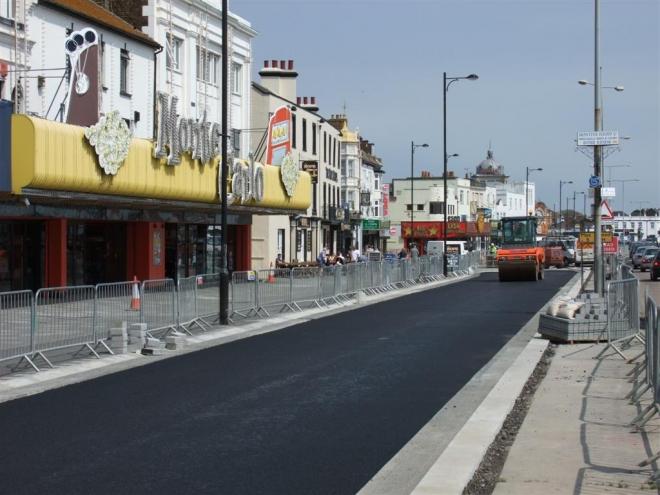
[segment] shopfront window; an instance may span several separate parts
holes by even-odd
[[[27,290],[36,290],[43,287],[44,277],[45,230],[43,222],[31,221],[14,222],[10,221],[5,221],[0,224],[0,291]]]
[[[100,283],[120,282],[126,280],[126,225],[122,223],[98,222],[99,223],[69,222],[67,228],[67,285],[94,285]]]

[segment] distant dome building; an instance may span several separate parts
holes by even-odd
[[[476,169],[476,174],[472,177],[475,179],[479,179],[487,181],[507,182],[508,177],[504,173],[504,167],[494,159],[493,151],[488,149],[486,159],[480,162]]]

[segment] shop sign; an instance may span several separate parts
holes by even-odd
[[[401,235],[401,227],[399,226],[391,226],[389,229],[389,233],[391,237],[400,237]]]
[[[382,200],[383,216],[385,217],[389,217],[389,191],[390,185],[388,184],[383,184],[382,187]]]
[[[370,191],[360,192],[360,205],[363,206],[370,206],[371,204]]]
[[[298,227],[303,228],[310,228],[311,223],[310,222],[310,218],[308,217],[302,217],[298,219]]]
[[[251,157],[249,165],[244,164],[230,156],[228,162],[229,168],[232,172],[232,192],[227,199],[231,204],[238,203],[246,203],[252,200],[259,202],[263,201],[264,189],[264,174],[262,165],[254,162]]]
[[[277,108],[269,120],[268,129],[268,138],[266,152],[266,163],[272,165],[280,166],[286,156],[291,153],[290,129],[291,115],[290,109],[286,106],[282,106]]]
[[[156,142],[154,147],[153,156],[158,159],[167,158],[167,165],[179,165],[181,161],[181,153],[190,153],[192,160],[200,160],[202,164],[208,164],[211,160],[219,155],[219,148],[222,132],[220,124],[207,122],[206,112],[204,112],[201,120],[177,118],[178,97],[169,95],[164,92],[158,92],[157,99]]]
[[[312,179],[312,183],[314,184],[318,183],[318,161],[302,161],[302,170],[309,173]]]
[[[364,230],[380,230],[380,221],[376,219],[363,219],[362,224],[363,231]]]

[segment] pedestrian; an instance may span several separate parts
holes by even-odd
[[[345,263],[345,259],[341,252],[339,252],[336,257],[335,262],[336,265],[344,265]]]
[[[419,252],[417,247],[416,244],[413,244],[410,250],[411,257],[413,262],[416,262],[419,256]]]
[[[319,266],[323,266],[326,264],[327,254],[327,248],[323,247],[319,253],[317,257],[317,262]]]
[[[407,253],[405,247],[402,247],[399,253],[398,254],[398,259],[406,259],[407,257]]]
[[[360,257],[360,252],[356,245],[354,246],[351,252],[351,261],[354,262],[358,262]]]

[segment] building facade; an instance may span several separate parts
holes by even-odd
[[[72,2],[35,2],[26,23],[28,37],[32,32],[29,25],[53,31],[50,43],[68,51],[64,63],[52,54],[53,62],[70,66],[62,82],[69,95],[62,113],[57,118],[51,113],[39,113],[30,80],[21,101],[0,101],[0,290],[36,289],[43,287],[90,284],[138,279],[181,278],[217,272],[220,264],[219,127],[168,110],[171,98],[155,98],[154,70],[162,56],[157,43],[126,22],[88,0],[76,0],[74,10]],[[251,226],[253,214],[278,213],[294,216],[306,213],[312,201],[311,175],[302,171],[284,185],[280,169],[236,160],[229,165],[228,262],[230,271],[251,269]],[[108,77],[97,77],[104,69],[103,53],[119,66],[119,72],[108,71]],[[35,37],[31,53],[41,56],[51,48],[41,49]],[[127,99],[137,106],[125,107]],[[48,79],[44,90],[50,92]]]
[[[293,216],[277,215],[255,216],[252,240],[253,250],[252,260],[254,268],[267,268],[282,263],[298,263],[313,262],[322,248],[326,247],[330,253],[336,253],[340,247],[339,240],[342,224],[348,223],[345,212],[340,206],[340,133],[320,113],[315,97],[297,96],[297,73],[291,60],[268,60],[260,71],[260,82],[252,82],[252,128],[261,131],[252,133],[250,148],[256,160],[266,163],[282,159],[277,150],[284,150],[299,170],[309,170],[313,179],[311,205],[303,214]],[[282,118],[272,125],[275,117]]]

